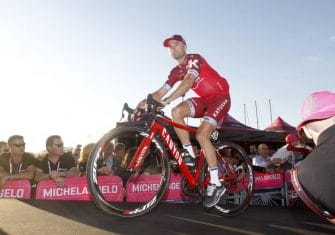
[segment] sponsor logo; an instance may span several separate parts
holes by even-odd
[[[5,188],[0,191],[0,198],[23,198],[24,196],[24,189]]]
[[[174,143],[173,142],[172,138],[167,131],[165,127],[162,132],[162,136],[166,146],[168,146],[169,150],[176,160],[179,166],[182,162],[182,158],[181,155],[178,150]]]
[[[146,204],[142,207],[136,209],[132,211],[127,212],[130,214],[136,214],[144,211],[153,205],[157,200],[157,196],[155,194],[154,198],[151,199],[153,200],[151,200]]]
[[[98,184],[97,179],[97,165],[98,155],[97,153],[94,159],[93,166],[92,172],[93,170],[92,178],[93,176],[93,182],[94,184]]]
[[[281,175],[279,174],[270,174],[272,175],[256,176],[255,178],[255,182],[267,181],[274,180],[279,180],[281,179]]]
[[[159,184],[153,183],[144,183],[142,184],[137,184],[132,186],[132,191],[133,193],[144,192],[154,192],[158,190],[159,186]],[[172,182],[173,183],[169,183],[169,190],[177,190],[181,189],[180,183]]]
[[[200,67],[196,64],[198,63],[198,59],[194,59],[196,60],[189,60],[187,65],[186,68],[189,69],[193,68],[194,67],[198,69]]]
[[[89,194],[88,188],[86,187],[81,188],[79,187],[67,187],[63,188],[51,188],[43,189],[43,194],[42,192],[43,198],[56,197],[72,196],[87,195]],[[99,188],[102,194],[117,194],[118,192],[118,186],[116,185],[100,185]]]
[[[135,167],[139,167],[143,160],[143,158],[144,158],[147,151],[149,147],[150,146],[144,146],[141,151],[138,157],[136,162]]]
[[[213,116],[216,117],[218,116],[216,115],[218,115],[221,110],[222,112],[223,107],[224,108],[228,101],[227,100],[226,98],[217,108],[214,112]]]

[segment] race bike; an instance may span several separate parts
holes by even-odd
[[[149,94],[147,100],[148,108],[147,113],[143,114],[146,118],[144,122],[138,122],[142,116],[134,118],[133,111],[125,104],[121,114],[128,113],[127,122],[121,124],[104,135],[95,145],[90,154],[87,165],[87,180],[93,201],[100,210],[108,214],[123,217],[136,217],[148,213],[157,206],[167,191],[169,184],[171,169],[177,168],[183,176],[180,184],[183,194],[190,198],[200,200],[204,198],[210,175],[204,153],[201,149],[193,168],[183,158],[182,150],[178,146],[178,141],[171,127],[177,127],[188,131],[191,135],[196,133],[196,128],[179,124],[166,117],[161,110],[161,103],[153,99]],[[230,216],[240,214],[248,208],[252,195],[254,185],[252,168],[249,164],[245,151],[237,144],[217,140],[217,130],[211,136],[212,142],[216,150],[220,182],[228,189],[217,204],[210,209],[222,216]],[[104,191],[99,182],[99,176],[98,169],[106,146],[111,144],[116,145],[120,143],[125,147],[125,154],[119,159],[117,164],[113,164],[111,178],[118,186],[119,196],[115,198],[105,197]],[[140,190],[144,180],[150,181],[150,187],[145,187],[143,195],[133,194],[134,190]]]

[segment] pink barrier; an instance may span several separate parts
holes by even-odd
[[[143,175],[133,179],[129,182],[126,190],[127,192],[127,201],[132,202],[141,202],[149,200],[157,190],[159,185],[160,175],[149,175],[147,176]],[[171,174],[168,190],[164,196],[164,200],[182,200],[183,196],[181,189],[180,182],[182,178],[180,174]]]
[[[287,171],[284,173],[286,188],[285,187],[286,193],[286,202],[288,206],[293,206],[297,204],[299,204],[299,198],[292,184],[291,179],[291,171]]]
[[[249,181],[247,176],[244,177],[244,178],[237,182],[237,184],[231,185],[227,187],[228,192],[240,192],[240,191],[248,188],[248,185]]]
[[[168,200],[175,201],[173,200],[179,201],[186,197],[185,196],[182,191],[181,188],[181,181],[182,177],[181,174],[171,174],[170,179],[169,185],[166,193],[163,198],[163,200]]]
[[[80,200],[87,201],[91,200],[91,196],[88,189],[86,177],[73,177],[71,178],[65,178],[66,187],[57,187],[56,183],[52,180],[44,180],[39,182],[36,189],[36,199],[49,200]],[[119,177],[115,176],[99,176],[98,179],[100,190],[108,201],[122,201],[123,195],[122,185],[122,181]]]
[[[273,188],[282,187],[283,185],[283,175],[279,173],[276,173],[272,174],[266,173],[254,172],[254,185],[255,189],[264,188]]]
[[[11,198],[26,199],[30,199],[31,195],[31,185],[29,181],[27,180],[9,180],[8,182],[7,180],[2,190],[0,190],[0,198]]]

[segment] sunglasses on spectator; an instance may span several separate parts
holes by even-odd
[[[18,148],[21,147],[25,147],[25,143],[20,143],[22,144],[11,144],[14,146]]]
[[[53,144],[58,147],[63,147],[64,144]]]

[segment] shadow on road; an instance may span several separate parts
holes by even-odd
[[[244,213],[237,216],[224,218],[204,209],[200,204],[182,204],[162,203],[153,211],[148,215],[136,218],[128,219],[121,218],[104,214],[97,209],[91,202],[69,201],[50,201],[28,200],[23,202],[40,210],[60,216],[69,220],[75,221],[86,226],[97,228],[107,233],[110,232],[118,234],[200,234],[272,234],[335,234],[335,226],[320,218],[305,208],[269,207],[251,207]]]

